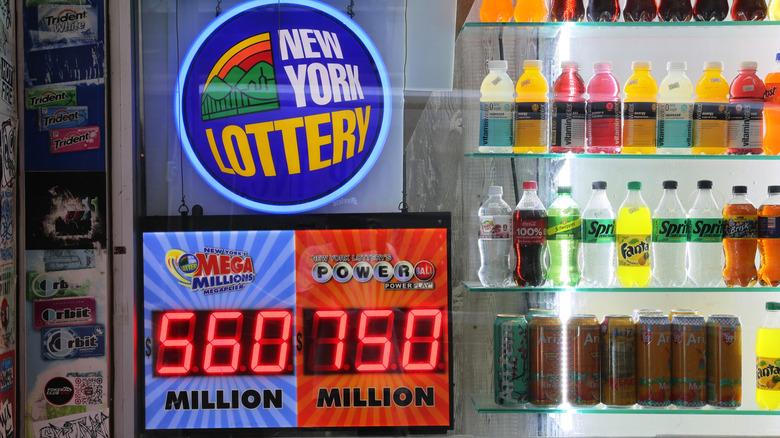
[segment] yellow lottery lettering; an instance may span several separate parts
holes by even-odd
[[[305,127],[307,139],[309,162],[309,170],[312,171],[322,169],[331,165],[331,160],[322,160],[322,147],[332,142],[330,134],[325,136],[320,135],[320,125],[331,121],[330,113],[324,113],[305,117]]]
[[[235,172],[231,169],[226,168],[224,165],[218,149],[214,139],[212,129],[207,129],[206,132],[211,151],[219,168],[223,173],[230,174],[235,174]]]
[[[341,162],[344,151],[346,149],[346,159],[353,158],[355,151],[355,137],[354,133],[356,126],[356,119],[355,112],[350,110],[337,111],[332,113],[333,135],[333,164]]]
[[[256,172],[254,161],[249,145],[247,136],[244,130],[240,127],[233,125],[229,125],[222,131],[222,140],[228,160],[236,174],[246,177],[253,176]],[[239,162],[234,145],[233,139],[235,139],[240,153],[243,166]]]
[[[283,140],[286,162],[287,160],[288,172],[291,175],[300,173],[300,161],[297,137],[296,129],[304,126],[303,118],[299,117],[300,118],[295,118],[280,120],[274,122],[274,130],[281,131]]]
[[[274,130],[276,126],[271,122],[265,122],[261,123],[246,125],[246,132],[253,135],[257,146],[257,150],[261,166],[263,170],[263,174],[267,177],[276,176],[276,172],[272,157],[270,145],[268,137],[268,133]]]

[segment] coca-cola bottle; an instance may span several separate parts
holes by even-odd
[[[728,0],[695,0],[693,12],[694,19],[697,21],[723,21],[728,16],[729,8]]]
[[[588,21],[595,22],[616,22],[620,17],[620,5],[618,0],[590,0],[587,7],[586,13]]]
[[[763,0],[734,0],[731,12],[732,19],[735,21],[761,21],[766,18],[768,9],[766,2]]]
[[[692,16],[692,11],[691,0],[660,0],[659,8],[658,9],[660,21],[673,22],[680,22],[689,21]]]
[[[547,239],[547,212],[537,194],[537,183],[533,181],[525,181],[523,185],[523,194],[513,214],[513,244],[516,256],[516,264],[513,275],[514,280],[517,285],[522,287],[537,286],[544,284],[546,277],[546,269],[544,261]]]
[[[658,14],[658,7],[655,0],[627,0],[624,9],[623,15],[626,22],[652,22]]]
[[[583,0],[552,0],[552,6],[550,12],[550,21],[555,22],[578,22],[582,21],[585,15],[585,10]]]

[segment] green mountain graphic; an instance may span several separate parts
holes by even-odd
[[[212,120],[240,115],[279,109],[280,105],[277,91],[275,73],[273,66],[267,62],[261,61],[246,72],[238,66],[231,68],[222,80],[215,76],[203,91],[201,106],[202,120]]]

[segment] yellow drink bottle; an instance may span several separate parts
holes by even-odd
[[[512,0],[482,0],[479,12],[481,22],[509,22],[512,17],[513,11]]]
[[[517,0],[514,12],[514,16],[515,22],[543,22],[547,21],[549,10],[547,0]]]
[[[756,343],[756,401],[759,409],[776,410],[780,404],[780,302],[767,302],[765,306],[766,316],[763,325],[758,329]]]
[[[768,19],[772,21],[780,21],[780,0],[771,0],[768,10]]]
[[[656,150],[656,123],[658,86],[650,73],[652,63],[641,61],[633,61],[632,66],[633,73],[626,83],[624,89],[626,97],[623,103],[623,129],[622,154],[654,154]]]
[[[524,72],[518,80],[516,87],[515,122],[515,141],[513,153],[543,153],[547,151],[548,125],[548,84],[541,72],[542,61],[536,60],[525,60],[523,64]]]
[[[694,102],[692,144],[692,154],[726,154],[728,137],[728,126],[727,122],[729,85],[722,73],[723,66],[722,62],[705,62],[703,67],[704,73],[698,82],[695,89],[696,98]]]
[[[650,248],[652,229],[651,213],[641,196],[641,182],[634,181],[627,183],[628,193],[619,210],[616,222],[617,276],[619,284],[624,287],[647,287],[651,279]]]

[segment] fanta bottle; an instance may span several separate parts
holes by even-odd
[[[757,63],[752,61],[745,61],[740,64],[739,74],[732,82],[730,87],[729,126],[729,139],[727,153],[735,155],[760,154],[763,152],[763,109],[765,89],[763,81],[756,75]]]
[[[780,153],[780,52],[776,56],[776,65],[774,70],[765,77],[764,129],[763,149],[765,154],[776,155]],[[780,0],[774,0],[773,5],[780,10]],[[780,19],[780,15],[779,17],[773,19]]]
[[[780,284],[780,186],[776,185],[772,185],[768,187],[768,197],[758,209],[758,231],[757,240],[760,259],[760,266],[758,270],[758,280],[761,285],[776,287]]]
[[[556,80],[553,87],[553,96],[551,122],[551,153],[562,153],[569,152],[580,153],[584,152],[586,124],[586,109],[585,84],[578,72],[578,63],[571,61],[565,61],[561,63],[562,73]]]
[[[734,0],[731,12],[732,19],[735,21],[761,21],[766,18],[768,9],[765,0]]]
[[[480,16],[480,20],[483,22],[509,22],[513,14],[513,6],[511,0],[483,0],[479,10]]]
[[[780,302],[766,302],[765,307],[766,311],[764,322],[757,332],[756,345],[756,401],[759,409],[766,410],[776,410],[780,404]]]
[[[478,144],[478,152],[512,153],[514,145],[514,85],[511,78],[506,74],[507,60],[492,60],[487,62],[489,73],[483,81],[480,88],[480,128]]]
[[[547,0],[518,0],[514,10],[514,18],[515,22],[543,22],[547,21],[549,10]]]
[[[617,278],[622,287],[646,287],[651,280],[650,249],[652,230],[651,212],[641,196],[641,182],[633,181],[627,184],[628,194],[620,208],[616,222],[617,268]]]
[[[657,154],[687,154],[691,153],[692,140],[693,86],[690,80],[685,74],[687,67],[686,62],[667,62],[668,73],[659,86],[659,95],[657,135]]]
[[[692,154],[726,154],[728,131],[727,119],[729,86],[722,74],[722,62],[705,62],[703,75],[698,82],[695,90],[696,94],[693,115],[693,141]]]
[[[623,128],[622,133],[623,137],[622,148],[622,153],[641,154],[654,154],[656,150],[656,131],[657,97],[658,87],[650,72],[652,63],[644,61],[634,61],[632,65],[633,73],[624,86],[625,98],[623,106]]]
[[[542,60],[524,60],[523,65],[524,71],[516,84],[515,125],[515,138],[514,153],[544,153],[547,149],[547,131],[548,119],[547,115],[548,101],[547,95],[548,89],[548,84],[541,72]]]
[[[621,116],[620,87],[618,82],[612,73],[612,66],[610,62],[596,62],[594,66],[595,75],[590,80],[587,87],[588,98],[586,109],[587,153],[620,153],[621,143]]]

